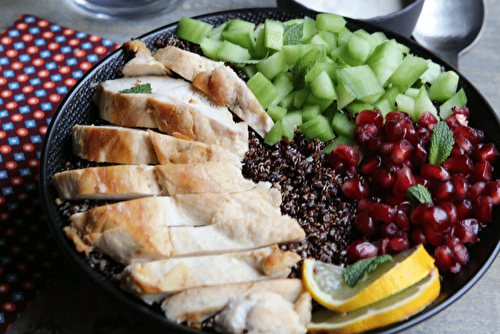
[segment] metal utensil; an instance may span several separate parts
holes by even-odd
[[[483,0],[426,0],[423,7],[422,12],[413,33],[414,39],[421,45],[440,56],[451,65],[458,68],[458,61],[459,55],[470,49],[480,36],[483,30],[485,14],[485,5]]]

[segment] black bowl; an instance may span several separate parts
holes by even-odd
[[[66,96],[53,118],[46,135],[41,155],[40,182],[41,200],[52,234],[65,255],[81,276],[93,282],[113,299],[137,315],[137,320],[143,323],[156,326],[174,333],[201,333],[177,324],[168,320],[157,310],[144,304],[141,300],[125,292],[109,281],[99,272],[90,267],[83,256],[75,250],[74,244],[64,235],[63,228],[68,223],[58,209],[56,202],[57,194],[51,177],[61,169],[71,156],[71,128],[77,124],[92,124],[97,118],[97,111],[91,100],[96,84],[105,80],[118,77],[119,70],[128,59],[129,55],[124,49],[118,49],[98,64],[83,77]],[[470,260],[457,275],[448,275],[443,280],[441,293],[438,299],[421,312],[398,323],[373,331],[373,333],[394,333],[414,325],[434,315],[454,302],[475,284],[490,266],[500,249],[500,224],[491,223],[480,232],[480,242],[470,247]],[[500,125],[495,113],[484,98],[466,78],[460,75],[460,86],[464,88],[469,100],[468,106],[471,111],[470,120],[471,125],[484,131],[485,141],[494,143],[500,148]],[[306,16],[315,17],[315,12],[307,11],[297,12],[278,9],[258,8],[215,13],[196,17],[201,20],[218,25],[230,19],[237,18],[259,23],[266,19],[285,20]],[[382,29],[387,36],[409,46],[416,55],[433,60],[447,68],[451,67],[440,59],[412,41]],[[177,24],[172,24],[151,32],[140,37],[150,49],[155,49],[155,40],[167,38],[174,33]],[[364,22],[347,19],[348,28],[353,29],[362,28],[370,32],[382,30]],[[499,220],[500,211],[494,209],[494,222]],[[499,177],[497,168],[495,178]]]
[[[410,38],[420,16],[423,6],[425,0],[409,0],[404,2],[409,3],[409,4],[399,11],[385,15],[361,20],[371,24],[376,27],[386,29],[397,33],[405,37]],[[298,11],[311,10],[311,8],[301,4],[294,0],[277,0],[278,9],[279,8],[286,10],[294,10]]]

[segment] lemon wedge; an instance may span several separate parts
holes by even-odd
[[[333,310],[341,312],[348,312],[372,303],[392,295],[418,282],[428,275],[434,266],[434,259],[427,251],[420,245],[402,252],[393,257],[393,261],[381,263],[353,288],[349,287],[342,278],[343,267],[324,263],[310,258],[305,260],[303,264],[303,280],[306,287],[314,299],[327,308]]]
[[[308,333],[320,332],[323,333],[358,333],[376,328],[385,326],[404,319],[420,311],[437,298],[440,292],[440,280],[438,270],[434,267],[426,277],[417,283],[399,292],[372,304],[347,313],[339,313],[324,309],[315,313],[311,322],[307,325]]]

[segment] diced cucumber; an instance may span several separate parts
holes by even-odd
[[[414,121],[418,123],[420,116],[426,112],[430,112],[434,115],[439,119],[438,113],[436,108],[433,103],[429,97],[428,92],[425,87],[426,86],[422,86],[419,90],[418,93],[415,98],[415,108]]]
[[[326,70],[323,70],[310,84],[311,93],[321,99],[327,99],[332,101],[337,98],[337,96],[334,85],[331,79]]]
[[[427,83],[431,84],[438,76],[441,73],[442,69],[440,65],[436,63],[435,63],[431,60],[429,59],[427,60],[429,68],[428,69],[420,78],[423,83]]]
[[[205,38],[203,38],[200,43],[200,46],[202,50],[204,55],[209,58],[216,60],[218,60],[218,58],[217,54],[223,42],[223,41],[215,39]]]
[[[235,63],[242,63],[246,61],[251,59],[251,56],[248,50],[240,46],[225,40],[221,45],[217,51],[217,59],[224,61]]]
[[[382,32],[380,31],[376,31],[371,34],[372,37],[376,39],[378,43],[376,44],[380,44],[387,41],[388,39],[386,35]]]
[[[254,32],[255,38],[255,45],[252,51],[252,56],[256,59],[262,59],[266,57],[269,53],[269,49],[265,46],[265,34],[264,25],[262,24],[258,26],[259,28],[258,30]]]
[[[283,125],[281,121],[279,121],[274,123],[274,124],[264,139],[264,143],[268,144],[269,145],[273,145],[280,141],[282,139],[283,135]]]
[[[306,16],[303,20],[303,41],[307,40],[316,34],[317,31],[316,26],[316,22],[313,18],[307,17]]]
[[[294,107],[293,106],[294,101],[295,91],[292,90],[289,94],[282,99],[278,104],[279,106],[284,108],[288,110]]]
[[[360,65],[362,66],[351,67],[339,69],[337,72],[338,81],[343,83],[348,90],[353,94],[355,98],[359,99],[367,103],[373,103],[379,99],[379,98],[385,91],[375,75],[368,65]]]
[[[255,24],[244,20],[238,19],[232,19],[227,22],[221,34],[223,39],[237,45],[241,46],[249,51],[255,48],[255,41],[254,34]]]
[[[358,113],[365,110],[373,110],[374,106],[365,102],[357,100],[355,100],[347,105],[345,108],[349,113],[354,114]]]
[[[256,65],[259,72],[265,75],[269,80],[273,80],[278,74],[284,72],[288,67],[284,60],[283,54],[281,52],[277,52],[267,58],[262,60]]]
[[[327,48],[326,47],[327,53],[329,53],[334,49],[337,47],[337,43],[335,34],[331,32],[323,30],[318,33],[319,36],[326,42]]]
[[[323,115],[319,115],[304,123],[300,126],[300,130],[308,140],[319,139],[326,142],[336,137],[330,125],[327,118]]]
[[[326,71],[328,75],[332,80],[332,81],[336,81],[336,73],[337,67],[335,63],[331,62],[317,62],[307,73],[305,77],[306,84],[307,83],[309,83],[313,81],[321,72]]]
[[[289,123],[296,127],[297,127],[303,124],[302,115],[301,111],[290,111],[285,115],[286,116],[282,119]]]
[[[280,50],[283,45],[283,36],[284,28],[282,22],[268,19],[266,19],[264,24],[265,36],[265,46],[270,49],[275,50]]]
[[[398,94],[396,97],[396,102],[397,110],[405,112],[411,115],[413,119],[415,108],[415,100],[411,97],[407,95],[403,94]]]
[[[386,115],[390,112],[395,110],[395,100],[393,103],[390,99],[381,97],[380,99],[373,104],[374,108],[377,108],[385,118],[385,114]]]
[[[293,106],[298,109],[302,108],[302,107],[310,94],[311,94],[309,88],[305,88],[301,90],[295,90],[295,92]]]
[[[457,91],[459,81],[459,77],[457,73],[453,71],[446,71],[439,74],[432,83],[428,91],[429,98],[434,101],[442,103],[450,99]]]
[[[321,13],[316,16],[316,30],[324,30],[336,33],[340,32],[344,28],[346,24],[346,20],[341,16],[336,14],[326,13]]]
[[[279,93],[271,81],[266,78],[262,73],[258,72],[252,78],[248,80],[247,85],[250,90],[251,90],[258,100],[263,108],[267,109],[270,104],[279,96]]]
[[[213,28],[213,25],[202,21],[182,16],[179,21],[176,30],[176,35],[180,38],[188,41],[194,43],[199,44],[208,34]]]
[[[347,42],[343,53],[339,56],[343,61],[351,66],[358,66],[364,64],[366,60],[370,54],[371,47],[369,43],[364,39],[353,33],[350,36]]]
[[[284,118],[287,112],[287,109],[280,107],[276,105],[270,105],[267,110],[267,112],[274,122],[276,122]]]
[[[337,104],[337,105],[339,109],[343,109],[345,107],[350,103],[356,99],[356,97],[352,91],[347,87],[346,86],[343,80],[339,80],[339,81],[336,87],[337,97],[338,95]]]
[[[282,119],[283,131],[283,135],[289,139],[293,139],[295,132],[296,129],[302,124],[302,120],[301,116],[299,112],[293,112],[288,114]]]
[[[410,87],[404,94],[413,98],[413,99],[417,99],[416,98],[420,91],[420,88]]]
[[[365,41],[369,43],[370,47],[369,53],[371,54],[375,48],[379,45],[378,39],[374,37],[364,29],[359,29],[355,31],[354,30],[353,34],[358,36],[365,40]]]
[[[273,84],[279,94],[277,98],[271,103],[273,104],[278,104],[287,96],[293,91],[293,84],[291,80],[290,75],[286,72],[282,72],[277,75],[277,77],[273,80]]]
[[[453,109],[456,108],[460,108],[464,107],[467,103],[467,98],[465,92],[463,88],[461,88],[458,92],[454,94],[451,98],[442,104],[439,109],[439,115],[442,120],[446,120],[449,116],[453,115]]]
[[[331,124],[334,131],[338,136],[343,136],[352,137],[354,133],[356,126],[356,122],[352,119],[351,119],[349,113],[338,112],[334,114]]]
[[[377,46],[373,52],[369,57],[366,62],[366,63],[372,70],[383,86],[389,78],[403,61],[403,54],[397,46],[397,42],[394,40],[389,40]]]
[[[247,77],[249,79],[255,75],[258,71],[256,65],[254,64],[248,64],[243,67],[243,71],[244,73]]]
[[[385,84],[399,87],[400,94],[406,92],[420,77],[428,69],[428,65],[427,61],[423,58],[416,56],[411,55],[407,55],[391,76],[389,78]]]
[[[321,114],[321,109],[319,105],[305,105],[302,109],[302,121],[305,122],[306,122]]]

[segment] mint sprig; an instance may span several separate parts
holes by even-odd
[[[432,203],[432,198],[431,194],[426,187],[420,184],[415,185],[417,186],[413,186],[407,189],[406,194],[407,199],[409,200],[413,207],[415,207],[423,203]]]
[[[360,260],[351,265],[347,266],[342,273],[344,282],[350,287],[353,288],[370,272],[376,269],[378,265],[389,261],[393,261],[392,256],[385,254],[387,255],[383,255]]]
[[[303,31],[303,24],[294,24],[290,25],[284,25],[283,44],[286,45],[297,45],[302,43]]]
[[[436,165],[442,165],[442,164],[450,154],[454,144],[454,140],[452,132],[448,126],[445,121],[439,121],[435,126],[431,135],[430,140],[431,142],[429,152],[429,163]]]
[[[132,87],[128,89],[125,89],[118,92],[120,93],[146,93],[150,94],[152,93],[152,89],[150,83],[145,83],[147,84],[142,84],[135,86]]]

